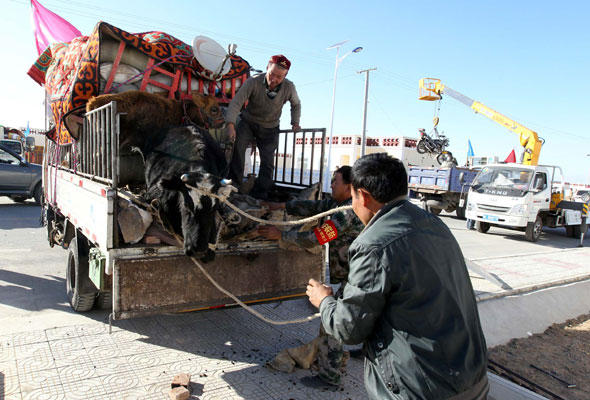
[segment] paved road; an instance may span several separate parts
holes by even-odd
[[[0,398],[12,399],[39,398],[65,398],[94,399],[121,398],[166,399],[170,381],[177,372],[192,372],[196,396],[203,398],[305,399],[310,398],[363,398],[362,361],[354,359],[349,362],[344,390],[337,393],[318,392],[297,386],[298,379],[310,372],[298,370],[293,374],[273,373],[262,366],[279,351],[314,339],[319,322],[279,327],[267,325],[240,309],[221,310],[181,315],[167,315],[115,322],[112,335],[108,335],[108,313],[100,310],[78,315],[70,309],[65,294],[65,272],[67,251],[48,247],[45,228],[39,226],[40,208],[31,203],[17,204],[6,198],[0,198]],[[578,242],[566,236],[563,230],[547,230],[537,243],[526,242],[522,232],[491,228],[487,235],[467,230],[463,221],[444,213],[441,217],[456,236],[466,257],[500,276],[502,271],[519,269],[524,255],[536,255],[534,270],[544,265],[561,273],[588,263],[574,260],[575,256],[588,258],[588,251],[576,251]],[[259,311],[276,319],[291,319],[308,315],[313,311],[305,299],[257,306]],[[523,274],[503,275],[509,285],[516,288]],[[566,253],[572,262],[564,268],[554,268],[554,261],[563,257]],[[473,277],[474,289],[487,282],[479,277]],[[586,238],[584,246],[590,246],[590,238]]]

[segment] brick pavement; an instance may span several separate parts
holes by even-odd
[[[311,372],[299,369],[290,374],[271,371],[264,366],[278,351],[310,341],[317,333],[319,320],[303,324],[284,326],[268,325],[244,310],[237,308],[185,314],[165,315],[114,322],[110,335],[108,323],[100,322],[24,332],[0,336],[0,397],[7,400],[28,399],[167,399],[173,377],[179,373],[191,373],[192,399],[361,399],[366,397],[362,377],[362,360],[350,359],[343,389],[335,393],[309,389],[299,385],[299,379]],[[578,248],[503,257],[489,257],[470,260],[504,284],[502,289],[474,273],[470,273],[478,300],[565,282],[590,278],[590,248]],[[303,317],[315,312],[305,299],[255,306],[264,315],[281,320]]]

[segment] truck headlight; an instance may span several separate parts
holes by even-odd
[[[527,211],[528,206],[525,204],[521,204],[519,205],[515,205],[512,209],[510,213],[511,215],[520,216],[524,215]]]

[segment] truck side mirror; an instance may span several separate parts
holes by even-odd
[[[460,184],[464,184],[465,179],[464,172],[460,172],[459,176],[459,180]]]
[[[35,146],[35,138],[33,137],[28,136],[25,140],[26,150],[30,152],[31,152],[34,150]]]

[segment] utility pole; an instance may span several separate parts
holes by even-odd
[[[366,73],[365,86],[364,107],[363,126],[362,130],[361,147],[361,157],[365,155],[366,141],[366,126],[367,114],[368,100],[369,78],[369,72],[378,69],[376,68],[370,68],[368,69],[357,72],[360,73]]]

